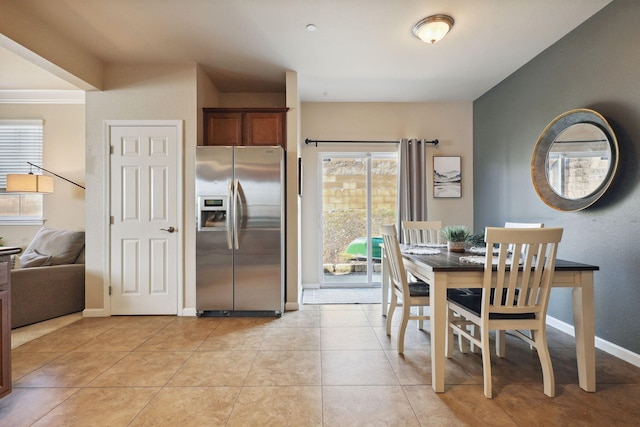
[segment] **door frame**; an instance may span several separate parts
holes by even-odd
[[[110,197],[111,191],[111,146],[110,141],[111,129],[115,127],[171,127],[176,129],[176,157],[176,198],[179,202],[184,200],[183,193],[184,178],[183,173],[184,138],[184,120],[105,120],[103,141],[105,178],[103,192],[103,198],[106,202],[106,219],[103,230],[105,238],[104,243],[103,287],[103,307],[105,315],[111,316],[111,300],[109,291],[111,284],[111,237],[110,229],[111,201]],[[184,253],[185,227],[183,218],[184,202],[177,210],[176,223],[180,234],[176,240],[178,256],[177,261],[177,316],[183,316],[184,298]]]

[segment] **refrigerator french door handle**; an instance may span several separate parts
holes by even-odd
[[[233,187],[232,186],[232,181],[230,178],[228,181],[227,205],[227,211],[225,217],[225,224],[227,235],[227,245],[229,250],[232,250],[232,239],[231,235],[232,231],[230,226],[231,224],[231,215],[229,215],[232,198]]]
[[[234,200],[233,204],[234,218],[234,239],[235,249],[238,250],[239,248],[238,236],[239,232],[239,222],[238,218],[241,217],[240,207],[238,203],[239,199],[240,187],[238,178],[237,180],[236,178],[234,186]]]

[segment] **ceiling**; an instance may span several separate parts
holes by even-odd
[[[200,63],[220,92],[284,92],[286,70],[297,71],[299,96],[303,102],[418,102],[473,101],[608,4],[611,0],[306,0],[39,0],[4,0],[37,17],[75,44],[107,63],[173,63],[190,61]],[[0,47],[0,90],[43,89],[69,90],[75,87]],[[449,34],[436,45],[425,44],[412,35],[412,26],[425,16],[442,13],[451,15],[456,21]],[[315,24],[316,32],[306,31],[307,24]]]

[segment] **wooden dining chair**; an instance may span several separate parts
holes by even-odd
[[[403,243],[410,244],[426,244],[431,243],[440,244],[441,229],[442,227],[441,221],[402,221],[401,226],[403,234]]]
[[[496,331],[496,343],[497,355],[502,358],[506,353],[506,348],[505,331]],[[473,343],[466,340],[460,335],[458,340],[460,351],[465,353],[468,351],[477,352],[480,350],[474,346]],[[540,223],[527,223],[505,222],[505,228],[512,228],[516,227],[523,228],[539,228],[544,225]],[[482,290],[477,288],[457,288],[455,289],[449,289],[447,293],[461,293],[480,294]],[[468,324],[469,333],[474,333],[474,324]],[[477,333],[474,334],[477,338]]]
[[[441,221],[431,220],[433,221],[402,221],[401,224],[403,239],[403,243],[408,244],[441,244],[440,240],[442,224]],[[408,280],[413,281],[422,281],[419,279],[408,274]]]
[[[451,357],[453,350],[452,340],[454,330],[479,347],[482,353],[484,384],[484,395],[488,398],[492,398],[491,364],[490,360],[489,331],[513,330],[515,335],[536,348],[541,363],[545,395],[553,397],[555,393],[554,376],[547,343],[546,328],[546,315],[551,285],[555,269],[557,248],[562,236],[563,228],[498,228],[488,227],[484,233],[488,248],[498,244],[499,253],[496,257],[487,254],[484,269],[482,294],[456,294],[448,295],[448,332],[447,357]],[[471,333],[466,329],[469,321],[478,328],[478,334]],[[508,246],[513,245],[512,254],[522,254],[522,256],[509,256]],[[523,334],[523,330],[531,331],[532,337]],[[460,316],[454,318],[454,312]]]
[[[430,305],[429,292],[429,285],[424,282],[408,282],[407,275],[402,256],[395,225],[382,225],[382,234],[389,273],[389,277],[391,292],[391,297],[389,307],[387,314],[386,329],[387,335],[391,335],[391,329],[392,319],[397,306],[401,306],[401,320],[398,331],[397,344],[397,349],[398,353],[404,353],[404,338],[407,326],[409,320],[419,320],[419,329],[422,329],[424,320],[429,320],[429,316],[426,316],[422,310],[418,311],[417,315],[411,314],[411,307],[418,307],[423,308]]]
[[[405,244],[441,244],[441,238],[442,221],[432,220],[430,221],[402,221],[401,224]],[[459,347],[464,352],[470,346],[462,337],[458,337]],[[407,275],[409,281],[422,282],[419,278],[413,277],[409,272]],[[466,292],[466,290],[454,289],[449,289],[447,293],[462,292]],[[418,309],[418,315],[422,316],[424,312],[424,307],[420,306]]]
[[[496,347],[496,355],[503,358],[506,354],[506,338],[505,340],[506,331],[496,331],[495,343]],[[544,228],[544,223],[512,222],[505,222],[504,227],[507,228]],[[460,341],[460,351],[466,351],[466,346],[462,339]],[[481,289],[467,289],[468,292],[473,293],[481,293]],[[508,250],[513,253],[513,245],[509,245]],[[470,346],[471,351],[476,351],[472,343]],[[470,330],[472,330],[474,326],[470,325]]]
[[[497,331],[496,334],[495,347],[496,345],[496,353],[498,357],[504,357],[506,354],[506,338],[505,340],[506,331]],[[541,223],[535,223],[513,222],[505,222],[504,228],[543,228],[545,224]],[[509,250],[513,252],[514,247],[510,246]],[[530,348],[533,349],[533,347]]]

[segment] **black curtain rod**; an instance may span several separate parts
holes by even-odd
[[[307,145],[313,142],[317,148],[318,143],[398,143],[398,140],[392,141],[364,141],[342,140],[312,140],[307,138],[305,141],[306,146]],[[434,145],[432,146],[437,146],[439,143],[438,139],[433,140],[429,141],[423,139],[422,142]]]

